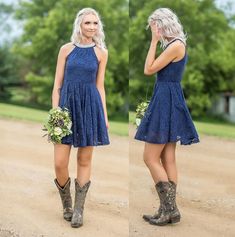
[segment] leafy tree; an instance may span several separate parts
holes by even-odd
[[[154,77],[147,77],[143,75],[143,68],[144,62],[149,46],[151,37],[150,32],[145,30],[145,28],[148,16],[156,9],[162,7],[169,7],[176,13],[181,21],[188,36],[187,45],[187,50],[189,57],[188,62],[182,83],[189,108],[194,116],[198,116],[206,112],[210,106],[213,99],[217,94],[223,91],[235,91],[235,82],[234,78],[235,72],[234,61],[233,56],[235,48],[232,39],[234,37],[235,31],[231,24],[233,16],[228,19],[223,11],[217,8],[214,0],[181,0],[175,1],[151,0],[144,5],[140,2],[133,1],[130,6],[131,7],[130,36],[130,105],[133,110],[141,98],[145,98],[148,83],[152,85],[155,79]],[[140,96],[136,99],[136,95]]]
[[[59,49],[64,43],[69,42],[72,31],[73,22],[78,11],[85,7],[91,7],[97,10],[100,14],[105,26],[106,40],[109,52],[109,58],[106,75],[106,83],[107,103],[109,114],[113,115],[121,112],[125,113],[127,118],[128,104],[127,98],[128,94],[128,34],[128,2],[125,0],[112,0],[108,1],[94,0],[81,1],[75,0],[34,0],[30,1],[21,1],[15,15],[19,19],[25,22],[23,35],[14,46],[14,51],[30,61],[30,66],[25,79],[29,86],[31,91],[31,99],[40,104],[44,104],[47,108],[51,106],[51,92],[53,84],[57,57]]]
[[[19,70],[19,58],[12,54],[9,47],[5,44],[0,47],[0,99],[3,100],[7,100],[11,97],[11,93],[9,92],[9,88],[11,87],[20,86],[21,84],[18,72]]]

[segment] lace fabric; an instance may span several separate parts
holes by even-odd
[[[68,108],[71,116],[72,124],[72,134],[67,136],[62,139],[62,144],[69,144],[77,147],[107,145],[110,143],[105,121],[104,112],[101,98],[98,90],[96,86],[96,80],[99,63],[94,51],[94,46],[88,47],[80,47],[77,44],[72,51],[67,57],[65,67],[64,78],[60,97],[59,106]]]
[[[151,143],[159,144],[163,144],[180,141],[180,145],[188,145],[199,142],[199,138],[186,103],[182,88],[180,82],[181,82],[184,70],[187,60],[187,55],[186,51],[184,57],[180,60],[176,62],[172,62],[158,72],[154,88],[153,94],[145,114],[135,135],[135,139]],[[175,41],[180,39],[174,39],[171,43]]]

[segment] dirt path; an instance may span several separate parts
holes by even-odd
[[[129,231],[128,204],[128,160],[127,156],[128,152],[128,138],[111,135],[111,140],[112,144],[110,146],[96,147],[93,161],[92,184],[87,197],[84,221],[84,227],[77,229],[71,228],[69,222],[62,220],[62,211],[59,196],[53,181],[54,177],[53,162],[53,145],[46,142],[46,139],[41,137],[43,134],[40,124],[2,119],[0,119],[0,129],[1,133],[0,152],[0,232],[0,237],[69,237],[77,236],[88,237],[124,237],[128,236]],[[71,178],[75,179],[76,163],[76,150],[73,147],[69,164]],[[72,194],[74,198],[74,182],[72,182]]]
[[[190,146],[177,146],[177,158],[179,174],[178,196],[177,197],[178,203],[182,216],[182,220],[180,224],[162,227],[152,226],[142,220],[142,213],[153,213],[154,207],[158,207],[158,201],[156,201],[156,195],[150,175],[142,160],[143,143],[130,138],[130,208],[129,206],[130,214],[129,218],[130,222],[130,237],[154,237],[158,236],[165,237],[213,237],[231,237],[235,236],[235,140],[220,139],[215,137],[201,136],[201,143]],[[130,137],[134,136],[135,130],[132,125],[130,128]]]
[[[84,226],[78,230],[70,227],[69,223],[63,220],[60,200],[55,186],[53,182],[54,177],[53,162],[53,146],[47,143],[45,139],[41,138],[41,124],[0,119],[1,142],[0,147],[0,237],[71,237],[75,236],[90,237],[154,237],[158,236],[165,237],[211,237],[233,237],[235,232],[235,141],[205,136],[201,136],[201,143],[191,146],[177,146],[177,158],[179,173],[179,180],[177,201],[182,215],[182,220],[180,224],[163,227],[152,226],[142,220],[142,213],[153,213],[153,209],[158,206],[156,195],[151,178],[142,160],[143,143],[132,139],[135,131],[134,127],[130,126],[130,139],[112,135],[111,139],[112,145],[96,148],[93,161],[92,182],[88,195],[86,204]],[[75,176],[76,162],[76,149],[72,149],[70,164],[70,175],[73,180]],[[72,194],[74,197],[74,187],[72,182]],[[128,150],[131,158],[128,161]],[[130,204],[128,213],[128,199]]]

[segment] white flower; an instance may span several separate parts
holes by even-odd
[[[62,133],[62,129],[59,127],[55,127],[54,130],[54,134],[56,135],[60,135]]]
[[[71,123],[70,121],[67,127],[69,129],[71,129],[72,125],[72,121]]]
[[[141,119],[140,118],[136,118],[136,125],[139,126],[141,121]]]

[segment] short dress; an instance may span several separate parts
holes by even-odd
[[[180,141],[180,145],[188,145],[199,142],[199,137],[194,125],[189,111],[187,106],[181,85],[183,74],[188,57],[186,51],[184,57],[180,60],[176,62],[171,62],[157,73],[157,77],[155,82],[153,94],[147,109],[135,135],[135,139],[156,144],[163,144]],[[171,43],[181,39],[176,38],[167,45],[167,48]]]
[[[88,45],[74,44],[74,48],[69,54],[66,59],[63,83],[61,89],[59,104],[60,108],[66,108],[69,110],[72,122],[72,134],[66,136],[62,138],[62,144],[67,144],[72,145],[75,147],[81,147],[92,146],[107,145],[110,143],[104,115],[104,111],[100,94],[96,86],[97,72],[98,72],[99,64],[97,57],[94,50],[95,45],[94,43]]]

